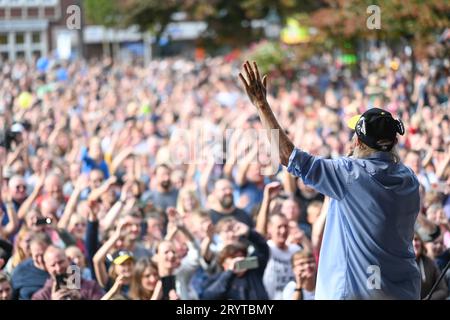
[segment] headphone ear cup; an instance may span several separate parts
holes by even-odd
[[[397,131],[400,135],[404,135],[405,131],[404,125],[402,121],[398,119],[396,121],[396,125]]]
[[[366,133],[365,126],[365,121],[364,117],[361,117],[361,118],[358,122],[355,128],[355,130],[358,136],[367,134]]]

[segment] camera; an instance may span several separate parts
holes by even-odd
[[[63,273],[55,276],[56,284],[56,290],[60,290],[60,289],[65,287],[67,284],[67,277],[68,277],[66,273]]]
[[[36,222],[36,224],[37,226],[42,225],[50,225],[52,223],[52,219],[50,218],[38,218]]]

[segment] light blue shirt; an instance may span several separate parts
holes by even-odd
[[[295,148],[290,157],[287,169],[290,173],[303,179],[304,183],[331,198],[320,252],[315,299],[420,299],[420,275],[416,262],[412,243],[414,234],[414,224],[419,211],[419,183],[412,170],[402,164],[393,162],[389,153],[377,152],[364,159],[357,159],[344,157],[333,160],[314,156]]]

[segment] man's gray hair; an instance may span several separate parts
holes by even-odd
[[[355,158],[366,158],[371,155],[375,153],[381,151],[372,148],[363,143],[360,139],[359,142],[361,143],[357,144],[356,142],[358,139],[357,135],[353,135],[352,142],[355,146],[353,150],[352,156]],[[394,145],[392,149],[388,152],[391,154],[392,158],[395,163],[399,163],[400,162],[400,158],[396,145]]]
[[[14,175],[9,179],[8,183],[8,187],[11,188],[12,188],[12,187],[17,180],[23,180],[25,183],[25,178],[21,175]]]

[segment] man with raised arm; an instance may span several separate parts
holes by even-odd
[[[335,159],[323,159],[295,147],[277,121],[267,101],[267,80],[266,75],[261,79],[256,63],[246,62],[243,67],[245,76],[240,73],[240,78],[251,101],[256,108],[269,137],[273,137],[269,130],[278,130],[279,141],[271,140],[272,146],[279,155],[280,160],[290,173],[300,178],[308,185],[331,198],[320,254],[315,298],[320,299],[420,299],[420,274],[414,259],[414,253],[412,243],[414,232],[414,224],[419,211],[419,183],[413,171],[401,163],[396,152],[397,133],[403,135],[404,130],[402,122],[393,118],[389,112],[376,108],[369,109],[365,113],[350,120],[348,126],[356,132],[352,140],[352,156]]]

